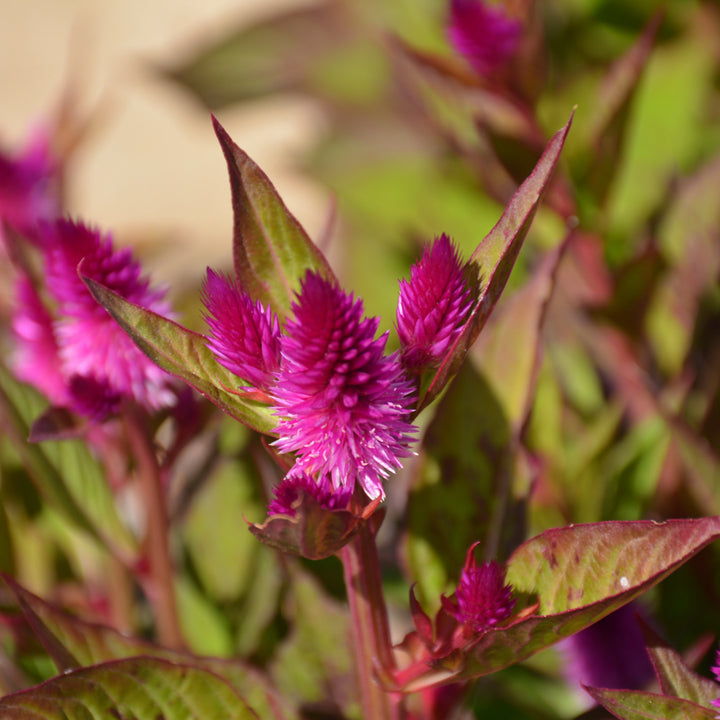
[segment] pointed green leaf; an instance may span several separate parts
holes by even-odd
[[[647,649],[664,695],[680,698],[709,708],[712,701],[720,698],[720,685],[708,678],[703,677],[692,671],[680,654],[672,648],[648,626],[641,622],[643,632]]]
[[[223,678],[244,697],[246,702],[264,719],[291,720],[295,715],[264,676],[257,671],[241,661],[198,656],[170,650],[140,639],[131,637],[99,624],[86,622],[29,592],[13,580],[5,576],[5,581],[18,599],[26,619],[59,669],[63,671],[136,656],[154,657],[210,671]]]
[[[228,165],[234,217],[234,239],[233,250],[235,270],[240,286],[255,299],[271,306],[281,319],[289,315],[294,297],[307,270],[312,270],[329,280],[335,280],[333,273],[323,255],[310,239],[296,218],[290,213],[267,176],[233,141],[217,120],[213,118],[214,127]]]
[[[685,700],[639,691],[601,689],[595,688],[586,688],[587,692],[613,715],[620,720],[713,720],[716,716],[716,712],[707,708]]]
[[[132,304],[110,289],[87,277],[82,278],[95,298],[105,308],[145,354],[162,369],[186,382],[225,412],[251,428],[265,434],[272,434],[276,420],[266,405],[246,397],[236,390],[240,383],[239,379],[217,362],[212,352],[207,348],[204,336],[189,330],[170,320],[142,307]]]
[[[107,720],[111,718],[132,718],[136,720],[206,720],[212,718],[227,720],[249,720],[257,717],[234,690],[217,675],[200,669],[155,658],[131,658],[81,669],[59,676],[33,688],[0,698],[0,716],[6,720]]]
[[[5,418],[4,428],[11,437],[15,448],[28,474],[42,496],[68,520],[100,541],[104,547],[112,548],[120,555],[132,555],[136,546],[135,540],[118,515],[113,494],[107,484],[103,470],[85,442],[78,440],[67,440],[37,444],[28,442],[32,424],[47,407],[47,400],[33,388],[14,379],[4,367],[0,366],[0,412]]]
[[[418,408],[423,408],[437,395],[452,376],[456,373],[468,350],[480,332],[498,300],[505,286],[544,193],[547,188],[559,158],[572,122],[572,115],[567,124],[554,135],[532,173],[520,187],[509,203],[498,222],[477,248],[470,259],[470,265],[477,274],[480,290],[479,298],[459,338],[449,350],[447,356],[431,380],[424,395],[419,399]]]

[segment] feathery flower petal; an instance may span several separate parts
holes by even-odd
[[[322,476],[317,480],[303,472],[294,473],[290,472],[273,490],[274,496],[268,507],[268,515],[282,514],[294,517],[296,513],[294,506],[302,493],[313,497],[321,507],[327,510],[343,509],[347,504],[351,495],[344,489],[334,490],[328,476]]]
[[[443,597],[443,604],[448,612],[454,615],[457,621],[477,633],[484,632],[509,617],[516,603],[512,596],[512,586],[505,584],[504,571],[497,562],[484,563],[478,566],[474,556],[475,543],[469,550],[455,595],[455,604]]]
[[[15,306],[13,310],[12,326],[15,337],[15,346],[11,361],[15,373],[18,378],[35,386],[55,405],[64,405],[68,400],[68,390],[59,360],[59,348],[53,326],[53,319],[28,277],[22,276],[16,281],[15,294]]]
[[[149,280],[141,276],[141,268],[128,249],[114,250],[109,236],[103,236],[81,224],[61,220],[42,227],[41,241],[45,256],[47,289],[57,302],[57,318],[54,326],[63,372],[68,383],[73,376],[81,376],[104,388],[103,395],[110,406],[115,395],[132,398],[148,409],[155,410],[174,404],[175,394],[170,390],[170,377],[146,357],[103,307],[96,302],[78,275],[78,267],[81,261],[83,273],[113,290],[129,301],[164,315],[171,314],[169,305],[164,299],[164,290],[150,289]],[[84,403],[80,402],[75,411],[82,412]]]
[[[461,331],[472,305],[472,295],[465,281],[458,253],[451,240],[444,234],[425,247],[421,260],[412,267],[410,281],[401,280],[397,314],[397,330],[401,345],[401,361],[406,368],[416,371],[439,364]]]
[[[720,650],[718,650],[715,665],[711,668],[717,682],[720,682]],[[720,698],[711,701],[712,705],[720,709]],[[720,713],[715,717],[720,719]]]
[[[515,54],[522,31],[522,21],[509,17],[501,5],[492,5],[482,0],[451,0],[450,17],[447,36],[457,52],[465,57],[479,75],[488,77],[501,68]]]
[[[216,356],[220,364],[258,389],[267,391],[271,389],[275,381],[275,375],[280,365],[280,330],[278,320],[269,307],[265,310],[260,301],[254,302],[236,283],[208,269],[203,294],[203,300],[207,310],[206,319],[211,332],[207,345]]]
[[[395,355],[384,356],[387,334],[374,340],[379,320],[363,318],[363,303],[309,270],[293,307],[294,315],[281,339],[281,366],[274,392],[276,414],[281,418],[277,428],[279,437],[275,444],[283,452],[295,452],[297,456],[295,471],[321,476],[329,475],[334,488],[348,488],[352,493],[356,480],[371,499],[384,495],[382,480],[400,466],[400,457],[407,456],[414,429],[408,421],[412,390]]]

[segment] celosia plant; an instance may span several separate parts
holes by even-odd
[[[0,372],[0,469],[0,564],[7,588],[0,597],[0,718],[168,720],[362,718],[375,720],[527,717],[714,718],[720,692],[704,659],[718,630],[719,459],[718,340],[717,159],[701,167],[698,160],[718,139],[701,126],[681,137],[691,150],[678,162],[665,142],[644,153],[626,150],[645,136],[628,124],[645,69],[655,55],[666,72],[685,40],[686,62],[702,75],[698,57],[713,32],[709,7],[643,18],[643,28],[621,42],[634,17],[608,25],[606,10],[475,0],[452,0],[423,20],[431,31],[413,36],[409,22],[375,35],[388,9],[363,14],[352,2],[329,3],[263,21],[169,74],[214,106],[291,88],[321,101],[328,125],[308,169],[334,187],[342,222],[317,245],[287,208],[270,180],[213,118],[229,174],[233,212],[232,271],[207,269],[180,307],[194,307],[204,324],[175,312],[131,251],[83,221],[68,219],[59,183],[67,168],[53,154],[53,132],[0,159],[0,216],[10,298],[4,299],[6,366]],[[353,82],[334,84],[323,69],[374,68],[379,53],[392,70],[369,84],[379,95],[355,97]],[[592,82],[611,58],[596,100],[565,122],[579,82]],[[637,158],[674,158],[638,181]],[[334,270],[323,251],[329,240],[343,261]],[[364,144],[354,153],[336,143],[339,134]]]

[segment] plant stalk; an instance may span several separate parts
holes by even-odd
[[[347,595],[351,613],[357,677],[364,717],[376,720],[398,720],[399,702],[379,686],[374,677],[374,669],[379,666],[387,675],[396,668],[391,642],[387,612],[384,597],[375,536],[367,523],[363,523],[357,535],[341,551]]]

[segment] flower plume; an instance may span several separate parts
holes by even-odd
[[[448,237],[444,233],[425,248],[421,260],[412,267],[410,281],[401,280],[397,314],[397,329],[401,344],[401,359],[404,366],[412,371],[421,371],[426,368],[439,365],[446,353],[461,331],[472,304],[472,295],[464,280],[463,271],[457,251]]]
[[[297,301],[293,306],[294,318],[287,323],[286,332],[281,339],[281,365],[274,393],[279,437],[275,444],[283,452],[294,452],[297,456],[296,470],[319,476],[329,475],[333,488],[353,488],[356,480],[371,499],[384,495],[382,480],[400,466],[400,458],[409,454],[408,447],[413,438],[413,426],[408,422],[411,388],[395,355],[384,356],[387,333],[375,339],[379,320],[363,318],[363,303],[313,272],[308,272],[302,282]]]

